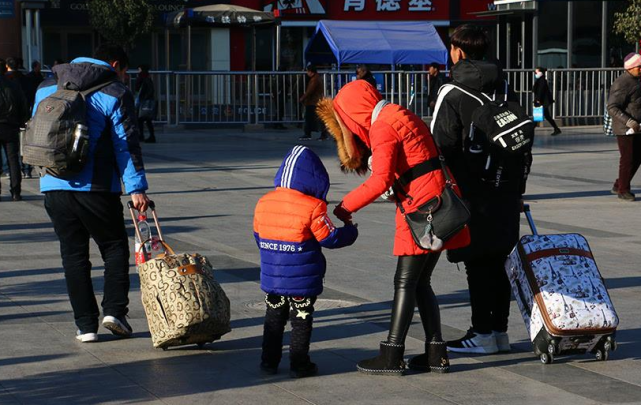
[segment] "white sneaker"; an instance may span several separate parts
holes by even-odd
[[[494,331],[493,334],[495,338],[497,347],[498,348],[498,352],[505,353],[510,352],[511,348],[508,335],[507,332],[498,332]]]
[[[83,333],[79,330],[77,330],[76,335],[76,339],[83,343],[87,343],[96,342],[98,341],[98,334],[96,333]]]
[[[113,316],[104,316],[102,323],[104,327],[112,332],[112,334],[123,337],[130,337],[132,334],[132,328],[127,322],[124,316],[120,319]]]
[[[447,348],[449,352],[466,353],[489,354],[498,353],[498,348],[494,334],[477,334],[471,327],[463,338],[456,340],[447,342]]]

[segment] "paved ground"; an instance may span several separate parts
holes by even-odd
[[[391,256],[393,205],[379,201],[355,215],[362,235],[353,248],[327,252],[328,266],[325,291],[316,314],[312,354],[322,373],[315,379],[291,380],[283,366],[280,374],[266,379],[258,373],[263,311],[259,286],[258,254],[251,232],[253,207],[257,199],[271,187],[273,177],[282,157],[296,142],[298,132],[177,131],[159,134],[160,144],[144,145],[152,197],[156,201],[165,231],[176,250],[204,253],[214,262],[217,276],[232,301],[233,332],[202,350],[191,347],[163,352],[152,348],[140,298],[138,278],[132,265],[131,319],[136,338],[118,341],[101,329],[99,344],[77,344],[62,272],[57,241],[45,212],[35,179],[24,181],[24,203],[0,202],[0,404],[93,404],[102,403],[231,404],[357,403],[368,404],[641,404],[641,319],[639,315],[641,245],[639,239],[639,203],[620,203],[609,191],[617,170],[618,154],[615,143],[591,129],[572,129],[553,139],[543,129],[537,137],[535,161],[527,195],[542,233],[578,232],[588,237],[621,319],[618,337],[621,346],[608,362],[597,362],[590,356],[563,358],[546,367],[532,355],[520,314],[513,303],[510,327],[514,353],[488,356],[453,356],[450,375],[416,374],[400,378],[363,376],[355,371],[356,361],[374,355],[388,325],[395,259]],[[433,282],[440,299],[445,338],[458,338],[469,326],[465,273],[443,260],[436,269]],[[333,204],[361,180],[339,173],[331,142],[310,144],[323,158],[333,182],[329,197]],[[407,343],[407,357],[421,352],[421,325],[413,325]],[[94,279],[97,294],[101,294],[103,267],[97,249],[93,249]],[[8,189],[7,179],[2,179],[5,197]]]

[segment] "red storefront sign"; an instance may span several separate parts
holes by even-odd
[[[340,20],[449,20],[450,14],[449,0],[333,0],[328,4],[329,10],[329,14],[328,18]]]
[[[281,16],[298,15],[323,15],[327,14],[327,3],[330,1],[324,0],[267,0],[263,8],[264,11],[273,11],[278,10]]]

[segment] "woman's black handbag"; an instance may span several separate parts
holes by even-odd
[[[139,119],[153,120],[155,117],[156,101],[152,99],[153,100],[144,100],[140,101],[138,116]]]
[[[400,177],[395,183],[394,189],[397,195],[405,195],[406,199],[412,197],[403,192],[403,187],[413,180],[434,170],[442,170],[446,180],[446,185],[441,194],[433,198],[419,207],[417,211],[407,214],[398,200],[397,204],[409,227],[415,243],[423,250],[441,250],[444,243],[463,229],[470,221],[470,212],[466,205],[453,189],[453,181],[444,163],[443,156],[438,157],[424,162],[414,167]]]

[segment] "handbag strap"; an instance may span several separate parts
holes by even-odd
[[[425,161],[411,168],[402,174],[396,181],[396,182],[402,186],[406,186],[413,180],[424,175],[439,169],[442,168],[440,160],[438,157],[436,157]]]

